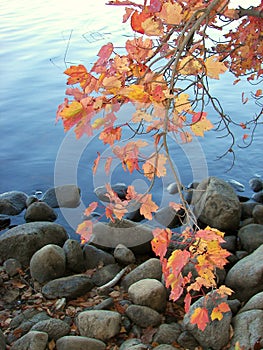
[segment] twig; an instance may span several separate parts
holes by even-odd
[[[100,294],[107,294],[110,288],[114,286],[128,270],[130,267],[130,265],[129,265],[124,268],[111,280],[105,284],[97,288],[97,293]]]

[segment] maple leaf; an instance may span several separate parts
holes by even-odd
[[[162,6],[162,1],[160,0],[150,0],[150,4],[149,9],[151,12],[159,12],[161,10]]]
[[[192,119],[192,122],[195,123],[191,125],[191,129],[193,133],[197,136],[204,136],[204,132],[207,131],[211,130],[214,126],[213,125],[206,117],[207,113],[203,112],[197,112],[199,113],[195,113]]]
[[[92,68],[91,71],[93,71],[97,73],[100,73],[105,72],[106,68],[106,64],[113,51],[113,45],[112,43],[108,43],[108,44],[102,46],[97,55],[99,58],[95,63]]]
[[[105,77],[102,82],[102,86],[104,87],[106,91],[105,93],[116,94],[119,90],[122,84],[118,77],[114,76],[109,76],[111,77]]]
[[[190,310],[190,307],[192,298],[189,292],[187,293],[186,294],[186,295],[184,299],[185,311],[187,314]]]
[[[230,311],[230,309],[229,305],[225,302],[220,303],[220,304],[213,308],[211,315],[211,319],[213,322],[216,318],[217,319],[220,321],[223,317],[223,313]]]
[[[146,219],[151,220],[152,220],[152,212],[156,212],[158,210],[158,206],[152,201],[152,194],[146,194],[145,196],[144,194],[140,200],[140,201],[142,204],[140,208],[140,214],[144,216]]]
[[[163,26],[162,21],[154,16],[151,16],[143,21],[141,24],[141,26],[145,34],[149,36],[162,36],[164,32],[163,31]]]
[[[167,251],[167,248],[170,242],[172,235],[172,234],[171,230],[167,228],[165,229],[164,229],[157,228],[152,231],[154,237],[151,242],[151,245],[154,252],[157,256],[160,256],[160,258],[162,261]]]
[[[146,93],[143,85],[130,85],[119,90],[119,94],[127,97],[132,101],[140,102],[145,103],[149,101],[149,96],[147,92]]]
[[[81,237],[81,243],[84,243],[89,241],[92,234],[93,224],[91,220],[86,220],[79,224],[76,231],[77,235],[78,233]]]
[[[202,61],[199,59],[198,60],[191,56],[186,56],[180,61],[178,71],[179,69],[180,74],[185,75],[195,75],[195,76],[202,72],[204,68],[203,65]]]
[[[171,268],[172,273],[176,276],[178,276],[181,272],[184,266],[189,262],[190,256],[191,254],[186,250],[174,250],[168,260],[167,268]]]
[[[169,24],[176,25],[180,24],[183,18],[182,9],[181,5],[177,3],[175,3],[167,2],[163,4],[161,11],[159,14],[160,18],[166,22],[166,24]]]
[[[131,14],[135,11],[133,9],[126,7],[125,10],[125,14],[123,16],[123,21],[122,21],[123,23],[128,22],[126,21],[130,18]]]
[[[139,33],[144,34],[145,32],[142,26],[142,22],[144,22],[147,18],[151,17],[151,15],[150,13],[134,11],[134,12],[131,17],[131,26],[134,31]]]
[[[180,112],[187,111],[191,110],[191,104],[189,100],[189,95],[185,93],[181,93],[180,95],[176,96],[174,100],[175,100],[175,107],[176,111],[180,113]]]
[[[122,129],[121,127],[115,127],[117,128],[111,127],[106,127],[100,134],[98,138],[104,142],[104,144],[108,144],[113,145],[116,140],[118,141],[121,139]]]
[[[217,293],[221,295],[222,296],[231,295],[233,292],[233,290],[229,288],[224,285],[222,285],[217,289]]]
[[[141,110],[137,110],[134,114],[133,112],[132,119],[132,121],[135,122],[141,122],[143,120],[147,122],[151,122],[153,118],[151,114],[148,113]]]
[[[73,101],[69,104],[64,104],[62,108],[62,110],[58,111],[57,115],[61,117],[63,121],[64,129],[66,131],[67,131],[81,120],[82,117],[86,115],[86,112],[81,103],[77,101]]]
[[[87,84],[87,80],[89,80],[90,74],[88,73],[86,68],[82,65],[77,65],[79,66],[71,66],[63,72],[65,73],[65,74],[69,76],[69,77],[67,81],[67,85],[69,85],[79,83],[83,89]]]
[[[191,316],[190,321],[192,324],[196,324],[199,329],[203,331],[206,327],[209,320],[208,312],[206,308],[197,307],[194,311],[194,312]]]
[[[97,207],[98,203],[97,202],[94,202],[90,203],[90,205],[85,209],[84,213],[86,216],[90,216],[90,215]]]
[[[169,273],[168,277],[166,279],[166,287],[169,288],[170,286],[171,290],[169,298],[169,299],[175,301],[179,299],[179,298],[182,294],[184,290],[184,279],[181,273],[178,275],[174,275],[173,273]]]
[[[162,154],[156,153],[158,154],[153,154],[143,165],[142,167],[144,172],[144,174],[147,178],[151,180],[156,176],[160,178],[166,175],[166,169],[164,165],[166,163],[167,159],[167,157],[163,154]]]
[[[137,38],[132,39],[134,40],[127,40],[125,46],[129,56],[132,60],[134,60],[140,63],[151,57],[153,52],[152,49],[153,45],[153,41],[152,40],[148,38],[144,39],[141,37]]]
[[[96,159],[94,161],[92,169],[93,175],[95,175],[97,170],[100,159],[100,154],[98,151],[97,154],[98,155]]]
[[[206,74],[210,78],[219,80],[219,74],[222,74],[226,72],[227,71],[227,67],[226,66],[223,62],[219,62],[219,58],[215,56],[209,56],[211,57],[207,58],[205,62]]]

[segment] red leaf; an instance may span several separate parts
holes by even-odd
[[[139,33],[144,34],[145,31],[144,30],[142,27],[142,24],[146,19],[151,17],[151,14],[149,13],[135,11],[132,15],[131,18],[131,26],[134,31]]]
[[[159,0],[150,0],[150,4],[149,9],[151,12],[160,12],[162,7],[162,2]]]
[[[192,324],[196,324],[199,329],[203,331],[206,327],[207,323],[209,322],[209,318],[207,309],[205,308],[197,307],[191,317],[190,321]]]
[[[157,228],[152,231],[154,237],[151,242],[151,245],[154,252],[157,256],[160,256],[160,258],[162,261],[167,251],[167,248],[170,242],[172,234],[171,230],[167,228],[168,229],[163,229]]]

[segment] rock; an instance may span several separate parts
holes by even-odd
[[[26,204],[27,196],[24,192],[16,191],[9,191],[11,192],[7,192],[0,194],[0,214],[11,215],[17,215],[21,213],[26,207]]]
[[[42,292],[46,298],[50,299],[61,298],[73,299],[83,295],[90,291],[94,285],[91,278],[83,273],[78,275],[74,275],[60,278],[50,281],[42,288]]]
[[[119,198],[124,200],[126,198],[127,190],[127,185],[123,183],[118,183],[111,185],[112,190],[117,194]],[[110,202],[109,197],[105,194],[107,194],[107,191],[105,186],[101,186],[96,188],[95,188],[94,192],[99,199],[104,202]]]
[[[231,342],[230,350],[234,350],[236,342],[239,342],[239,347],[246,349],[255,349],[256,343],[262,339],[263,331],[263,310],[248,310],[238,314],[233,318],[232,322],[234,329],[234,335]],[[257,348],[260,349],[261,347]]]
[[[123,244],[118,244],[115,249],[113,254],[116,261],[123,265],[128,265],[134,263],[135,263],[135,256],[133,252]]]
[[[183,331],[179,336],[177,340],[178,344],[185,348],[189,350],[195,350],[197,347],[198,349],[199,344],[195,338],[193,337],[191,333],[187,331]]]
[[[59,338],[56,343],[56,349],[59,350],[102,350],[106,349],[106,345],[102,341],[95,339],[87,337],[79,336],[66,336]]]
[[[252,218],[252,213],[255,206],[259,204],[258,203],[252,202],[247,202],[245,203],[241,203],[241,219],[242,221],[249,218]]]
[[[252,213],[253,218],[255,223],[262,225],[263,225],[263,205],[256,205],[253,210]]]
[[[174,346],[165,344],[161,344],[163,345],[160,345],[154,348],[156,350],[174,350],[175,348]]]
[[[53,222],[57,219],[57,215],[51,207],[47,204],[43,202],[33,202],[27,209],[24,217],[26,222],[45,221]]]
[[[38,331],[30,331],[30,332],[26,334],[16,341],[12,346],[12,350],[23,350],[27,349],[34,350],[45,350],[48,344],[48,334],[44,332]]]
[[[98,304],[96,304],[93,308],[93,310],[107,310],[114,306],[114,299],[110,297],[108,298],[107,298]]]
[[[178,210],[180,211],[175,211],[172,207],[168,206],[160,209],[155,213],[154,218],[158,223],[166,227],[171,228],[175,228],[183,225],[183,223],[185,215],[185,211],[182,209]]]
[[[80,202],[80,190],[76,185],[72,185],[70,184],[68,185],[64,185],[51,188],[46,191],[41,199],[41,201],[47,203],[50,207],[55,208],[61,207],[70,208],[75,208],[79,206]]]
[[[146,306],[136,305],[131,305],[125,310],[126,314],[131,320],[133,322],[137,325],[144,328],[157,326],[161,324],[162,320],[162,318],[160,314],[156,311],[151,308]]]
[[[109,264],[99,269],[92,275],[92,279],[93,283],[97,286],[101,286],[105,284],[114,278],[121,269],[119,265],[117,264]]]
[[[230,184],[231,187],[235,190],[239,192],[244,192],[245,190],[245,186],[239,182],[233,179],[228,180],[226,182]]]
[[[251,310],[257,310],[255,309],[262,310],[263,310],[263,291],[261,292],[260,292],[251,297],[244,306],[240,309],[239,313]]]
[[[16,275],[22,267],[20,262],[18,260],[11,258],[5,261],[3,265],[5,269],[5,270],[10,277],[12,277]]]
[[[0,350],[5,350],[6,348],[6,343],[4,335],[1,329],[0,330]]]
[[[140,280],[148,278],[155,279],[159,280],[160,281],[162,277],[162,267],[159,259],[155,258],[151,258],[138,266],[124,277],[121,283],[125,290],[129,290],[127,289],[134,283]]]
[[[153,338],[153,341],[159,344],[171,344],[175,342],[177,342],[177,340],[182,331],[182,330],[181,326],[177,323],[169,323],[171,324],[163,323],[165,324],[161,324],[158,329]]]
[[[80,273],[84,271],[85,269],[85,262],[84,258],[83,251],[80,244],[77,240],[69,239],[64,243],[63,248],[65,253],[66,259],[66,267],[67,269],[76,273]]]
[[[147,253],[151,251],[151,245],[150,243],[153,237],[152,230],[149,226],[133,222],[129,220],[124,219],[120,221],[115,220],[115,223],[105,223],[99,222],[93,225],[93,234],[89,242],[99,248],[104,249],[115,248],[120,243],[131,249],[136,253]]]
[[[6,228],[10,225],[11,221],[9,217],[6,215],[0,214],[0,231]]]
[[[183,325],[186,330],[191,333],[193,337],[197,340],[201,347],[206,348],[210,348],[214,350],[220,350],[229,343],[230,335],[230,325],[232,317],[231,311],[223,313],[223,317],[219,322],[217,319],[209,322],[204,330],[197,329],[197,325],[191,323],[190,319],[194,312],[196,308],[200,307],[204,307],[204,303],[210,317],[213,309],[216,305],[218,297],[218,303],[226,302],[226,298],[222,298],[215,292],[209,292],[206,296],[199,299],[190,306],[190,311],[184,317],[183,321]]]
[[[237,237],[234,235],[230,235],[228,236],[224,236],[224,238],[225,242],[221,243],[221,246],[222,248],[234,253],[236,251],[237,245]]]
[[[68,236],[65,229],[60,225],[52,223],[46,222],[36,222],[32,223],[28,223],[21,225],[15,227],[7,231],[0,236],[0,263],[2,263],[9,258],[14,258],[18,260],[23,266],[27,267],[33,254],[38,250],[44,246],[48,244],[52,244],[63,245],[66,240],[67,240]]]
[[[262,243],[263,245],[263,225],[254,224],[250,224],[243,227],[238,231],[238,237],[241,244],[241,248],[245,250],[250,253],[257,249]]]
[[[173,183],[172,183],[167,186],[167,190],[169,194],[175,194],[179,192],[178,186],[176,182],[175,182]],[[181,186],[181,191],[183,188],[183,186]]]
[[[26,206],[27,208],[32,204],[39,201],[37,197],[34,195],[30,195],[32,196],[28,196],[26,202]]]
[[[202,181],[197,188],[193,195],[194,212],[200,221],[205,224],[223,231],[235,231],[239,226],[241,214],[241,208],[240,203],[236,194],[232,187],[224,181],[215,177],[210,177]]]
[[[260,192],[256,193],[253,194],[252,199],[261,204],[263,204],[263,191],[261,190]]]
[[[263,291],[263,273],[262,275],[263,267],[263,243],[262,245],[255,250],[255,251],[237,262],[228,272],[226,277],[225,284],[229,287],[235,291],[234,297],[242,301],[246,301],[254,295],[259,292]]]
[[[70,332],[70,326],[65,322],[59,319],[51,318],[51,319],[38,322],[31,329],[31,331],[35,330],[37,331],[44,332],[48,334],[48,339],[51,340],[53,339],[56,340],[66,335]]]
[[[163,284],[159,280],[153,279],[143,279],[134,283],[129,287],[128,292],[130,298],[134,304],[151,307],[153,309],[157,311],[162,312],[165,310],[167,301],[167,291]]]
[[[263,190],[263,183],[262,179],[258,178],[253,178],[249,180],[249,185],[252,191],[254,192],[258,192],[262,190]]]
[[[92,269],[101,265],[115,264],[115,260],[114,257],[110,254],[89,244],[85,244],[83,249],[85,268],[88,269]]]
[[[88,337],[95,338],[101,340],[106,340],[111,338],[118,334],[120,330],[121,326],[121,315],[115,311],[101,310],[90,310],[86,311],[80,312],[76,318],[76,322],[80,335]]]
[[[238,310],[240,309],[241,303],[238,299],[231,299],[233,300],[228,300],[227,302],[230,308],[233,315],[237,314]]]
[[[48,320],[52,318],[45,313],[47,312],[39,312],[37,309],[35,314],[30,317],[30,313],[26,314],[28,310],[24,310],[26,311],[16,317],[12,320],[12,327],[13,329],[15,324],[16,325],[15,329],[11,330],[13,331],[8,334],[8,343],[10,343],[16,340],[17,340],[17,335],[23,336],[25,334],[30,331],[33,326],[34,325],[41,321]],[[22,319],[21,315],[25,317],[26,318]]]
[[[130,339],[128,339],[122,343],[119,349],[120,350],[145,350],[149,348],[144,344],[142,343],[140,339],[134,338]]]
[[[53,244],[48,244],[36,252],[32,257],[30,261],[30,271],[32,278],[36,280],[41,283],[45,282],[61,277],[65,274],[66,268],[66,259],[65,254],[63,248]]]

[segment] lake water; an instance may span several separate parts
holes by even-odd
[[[14,0],[1,0],[0,5],[1,18],[0,27],[1,48],[0,57],[1,76],[0,91],[1,95],[0,106],[0,158],[1,162],[0,175],[0,193],[12,190],[20,190],[32,194],[45,191],[52,186],[75,182],[82,189],[82,202],[80,207],[75,210],[69,209],[60,213],[59,222],[65,223],[72,232],[80,220],[80,214],[88,203],[96,199],[93,192],[94,187],[101,185],[106,181],[132,183],[138,190],[145,190],[148,185],[140,175],[132,176],[122,172],[120,165],[116,163],[108,178],[102,168],[94,178],[91,171],[92,164],[98,150],[107,155],[108,149],[104,150],[97,141],[96,135],[91,139],[84,138],[76,142],[73,131],[65,135],[61,123],[55,124],[55,115],[57,107],[64,99],[66,76],[62,73],[68,65],[81,63],[90,68],[100,47],[110,41],[121,47],[130,34],[128,25],[122,24],[123,8],[104,6],[104,1],[78,0],[73,1],[51,0],[25,0],[21,2]],[[234,179],[246,185],[244,195],[252,195],[247,181],[256,174],[262,175],[262,141],[263,131],[261,126],[256,135],[252,146],[248,149],[237,148],[235,166],[228,172],[232,159],[230,155],[216,162],[216,157],[224,152],[228,146],[227,140],[217,138],[214,132],[208,133],[204,140],[197,140],[192,144],[178,146],[170,139],[173,156],[182,182],[186,184],[193,180],[200,180],[209,175],[215,175],[225,179]],[[244,83],[233,86],[229,84],[231,77],[227,75],[219,81],[214,81],[211,85],[212,92],[222,100],[225,112],[240,122],[257,110],[252,100],[245,105],[241,104],[241,92],[248,94],[252,88]],[[169,172],[166,180],[158,181],[153,189],[154,197],[160,204],[165,204],[169,198],[165,189],[173,180]],[[126,107],[120,113],[120,117],[125,119],[126,115],[132,113],[132,107]],[[240,127],[237,141],[242,144],[243,131]],[[211,119],[215,113],[211,112]]]

